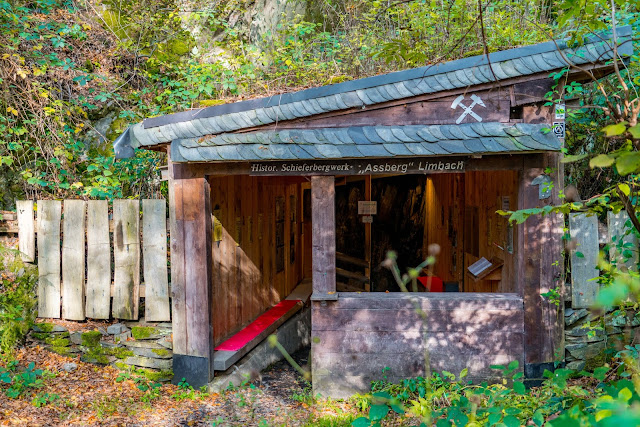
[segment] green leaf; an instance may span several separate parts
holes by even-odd
[[[468,374],[468,368],[464,368],[460,373],[459,375],[459,379],[461,379],[465,378]]]
[[[524,395],[526,392],[526,390],[525,386],[523,382],[515,381],[513,384],[513,390],[517,393],[521,395]]]
[[[588,157],[590,155],[588,154],[581,154],[579,155],[570,155],[564,156],[562,160],[561,159],[561,163],[570,163],[580,161]]]
[[[536,426],[541,427],[544,423],[545,420],[541,410],[539,409],[535,411],[535,413],[533,415],[532,420]]]
[[[351,423],[351,426],[354,427],[367,427],[371,426],[371,422],[368,418],[364,417],[360,417],[356,419]]]
[[[617,136],[623,134],[626,130],[627,129],[626,124],[628,123],[623,121],[623,122],[606,126],[601,130],[607,135],[605,136],[610,137]]]
[[[601,381],[603,381],[605,378],[609,370],[609,367],[602,366],[595,369],[594,370],[593,377]]]
[[[389,411],[389,407],[385,404],[383,405],[372,405],[369,412],[369,420],[374,421],[378,421],[383,419],[387,415]]]
[[[576,251],[575,254],[577,258],[583,258],[585,257],[583,253],[578,251]]]
[[[510,370],[514,370],[518,368],[519,364],[518,360],[514,360],[509,363],[508,368]]]
[[[624,176],[637,171],[640,169],[640,152],[627,152],[619,155],[616,163],[616,168],[619,174]]]
[[[391,409],[398,414],[404,414],[405,412],[403,407],[397,404],[390,404]]]
[[[630,192],[630,188],[628,184],[619,184],[618,187],[619,191],[620,191],[627,196],[629,196]]]
[[[589,165],[592,168],[599,167],[601,168],[608,167],[612,166],[615,160],[614,158],[605,154],[599,154],[590,160]]]
[[[632,395],[632,393],[629,389],[625,387],[618,393],[618,399],[620,399],[626,402],[627,402],[631,399]]]
[[[634,139],[640,139],[640,125],[637,125],[630,127],[628,130]]]
[[[508,415],[503,419],[503,423],[508,427],[520,427],[521,425],[520,421],[516,417],[512,415]]]
[[[502,415],[500,412],[496,412],[489,415],[488,420],[489,425],[492,426],[498,423],[502,420]]]

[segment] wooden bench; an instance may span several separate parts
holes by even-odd
[[[265,312],[244,328],[214,348],[214,370],[219,371],[225,371],[248,353],[289,319],[302,308],[309,299],[312,289],[311,280],[301,282],[287,298]]]

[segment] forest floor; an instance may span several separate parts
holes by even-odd
[[[61,356],[37,346],[17,349],[15,355],[20,370],[34,362],[36,369],[43,369],[41,386],[26,389],[19,398],[10,398],[4,393],[0,394],[0,425],[51,426],[99,425],[104,426],[340,426],[349,426],[359,415],[354,403],[313,399],[309,384],[287,362],[279,362],[268,369],[254,382],[215,395],[167,384],[153,390],[143,390],[148,383],[140,377],[132,375],[127,378],[116,368],[85,363],[76,358]],[[294,358],[302,365],[307,363],[308,352],[307,348],[294,354]],[[68,371],[69,363],[75,364],[78,368]]]

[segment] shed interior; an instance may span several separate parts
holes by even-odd
[[[406,175],[372,175],[338,176],[335,182],[337,292],[400,292],[389,270],[381,265],[390,250],[396,251],[401,272],[416,266],[427,257],[429,244],[437,243],[441,249],[431,273],[441,279],[447,292],[514,292],[516,235],[506,219],[495,212],[517,208],[518,170],[475,171]],[[212,250],[213,308],[211,312],[215,346],[242,329],[258,316],[291,294],[298,284],[311,277],[312,228],[310,182],[306,177],[236,176],[209,176],[213,222]],[[485,280],[476,280],[466,268],[482,257],[491,260],[501,260],[504,264]],[[357,212],[360,201],[375,201],[377,206],[371,223],[363,222],[364,216]],[[424,287],[418,285],[418,291],[425,292]]]

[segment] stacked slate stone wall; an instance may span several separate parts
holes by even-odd
[[[565,313],[565,359],[567,368],[578,370],[592,370],[601,365],[618,351],[623,349],[625,345],[640,344],[640,313],[632,310],[612,310],[604,314],[597,314],[587,309],[576,309],[566,308]]]
[[[170,381],[173,375],[172,368],[172,332],[170,323],[147,324],[136,322],[119,323],[70,332],[66,327],[58,324],[41,322],[35,324],[29,336],[29,340],[32,345],[41,345],[53,352],[69,357],[80,356],[80,361],[104,365],[111,365],[123,370],[133,369],[156,381]],[[68,369],[74,369],[71,362]]]

